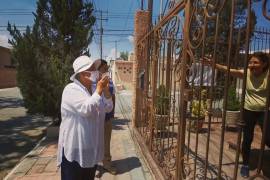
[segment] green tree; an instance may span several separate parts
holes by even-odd
[[[205,43],[204,52],[207,55],[213,54],[214,50],[216,30],[217,14],[218,13],[218,21],[219,19],[217,37],[218,38],[216,51],[218,59],[218,63],[225,63],[228,55],[229,40],[230,26],[232,6],[232,2],[234,2],[235,6],[233,26],[233,35],[231,45],[231,53],[233,60],[233,66],[237,60],[239,62],[238,56],[240,51],[244,50],[244,46],[246,37],[246,30],[247,24],[246,20],[247,14],[247,1],[242,0],[238,1],[224,1],[225,3],[223,7],[219,13],[220,8],[222,7],[222,3],[218,3],[215,1],[208,1],[206,5],[206,1],[194,2],[193,6],[196,10],[194,14],[191,19],[190,35],[191,43],[196,48],[195,52],[195,56],[200,57],[202,53],[202,45],[203,29],[206,25],[206,32],[204,42]],[[253,34],[257,22],[257,18],[253,9],[251,11],[251,19],[250,30],[251,34],[250,39],[252,38]],[[206,11],[211,18],[205,18]]]
[[[17,66],[17,75],[18,85],[24,98],[25,106],[28,110],[28,112],[33,114],[38,113],[51,117],[54,119],[60,119],[60,109],[61,97],[63,89],[68,82],[73,70],[72,63],[77,56],[84,54],[89,54],[88,47],[92,40],[93,34],[92,27],[96,21],[93,15],[93,5],[83,0],[39,0],[37,3],[37,9],[33,16],[35,16],[33,28],[27,27],[26,32],[22,33],[16,29],[16,25],[12,26],[8,23],[8,30],[13,38],[9,41],[13,46],[12,57],[13,61]]]
[[[245,58],[241,54],[245,48],[246,35],[247,23],[247,1],[241,0],[239,1],[225,1],[221,2],[215,1],[193,1],[192,12],[194,12],[191,16],[189,36],[190,42],[193,48],[193,53],[195,60],[199,60],[204,52],[205,56],[213,56],[215,49],[216,55],[216,63],[223,64],[227,65],[227,60],[229,55],[230,55],[231,68],[236,68],[243,67],[244,62]],[[223,92],[225,84],[225,78],[224,73],[218,71],[216,79],[217,86],[215,87],[214,98],[218,99],[223,97]],[[257,22],[257,18],[253,8],[250,13],[251,20],[250,24],[249,29],[251,33],[249,39],[251,42]],[[229,41],[230,29],[232,6],[235,2],[235,8],[233,17],[232,34],[232,42]],[[229,45],[231,45],[231,50],[230,54],[228,54]],[[236,79],[230,78],[230,83],[234,83],[232,82]],[[217,36],[217,43],[215,48],[215,38]],[[206,11],[209,16],[206,18]],[[205,28],[205,35],[204,32],[204,26]],[[223,7],[223,2],[225,3]]]
[[[120,52],[120,58],[122,58],[124,60],[128,60],[129,53],[127,52],[129,51],[124,51],[126,52]]]

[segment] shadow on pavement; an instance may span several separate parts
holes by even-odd
[[[159,131],[161,132],[156,132],[158,133],[154,134],[156,138],[166,139],[167,138],[176,138],[177,137],[177,133],[176,132],[164,131],[166,132]]]
[[[15,108],[22,107],[23,105],[23,100],[19,98],[6,98],[0,97],[0,108]]]
[[[128,157],[128,158],[112,161],[112,164],[116,167],[117,171],[116,175],[123,174],[129,172],[130,172],[134,169],[141,167],[142,165],[140,161],[137,157]],[[96,178],[97,177],[99,178],[102,177],[104,173],[109,172],[102,167],[103,166],[98,166],[97,172],[98,171]]]
[[[117,174],[122,174],[128,172],[129,172],[134,169],[142,166],[140,160],[136,157],[129,157],[127,158],[113,161],[113,164],[116,166],[117,170]]]
[[[126,126],[130,121],[126,119],[120,119],[116,118],[112,120],[112,129],[115,130],[124,130],[125,129],[124,126]]]
[[[23,116],[9,119],[5,121],[0,121],[0,170],[12,168],[22,157],[34,148],[39,139],[41,139],[45,132],[44,126],[47,126],[51,120],[40,117],[34,116]]]

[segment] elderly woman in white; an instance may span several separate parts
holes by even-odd
[[[98,63],[86,56],[80,56],[73,63],[74,74],[70,78],[73,82],[68,84],[64,89],[62,96],[61,109],[62,123],[61,121],[58,146],[58,158],[57,162],[59,167],[61,164],[61,179],[66,180],[73,180],[94,179],[97,165],[98,162],[102,161],[104,153],[104,121],[106,112],[110,112],[113,108],[112,98],[109,89],[109,78],[106,76],[99,80],[99,73],[96,69]],[[94,81],[98,81],[95,91],[93,90],[92,85]]]

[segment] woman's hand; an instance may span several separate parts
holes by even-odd
[[[108,90],[109,92],[109,77],[106,76],[102,78],[98,81],[96,90],[99,95],[103,94],[101,93],[104,92],[105,97],[107,93]]]
[[[207,57],[203,57],[201,60],[203,65],[208,66],[212,66],[213,62],[213,60]]]
[[[215,64],[214,63],[213,58],[212,60],[210,56],[210,58],[205,56],[204,58],[203,56],[202,63],[203,65],[207,66],[211,66],[214,64],[214,67],[216,69],[223,72],[227,72],[228,71],[228,67],[225,65],[220,64],[216,63]],[[236,69],[230,68],[229,71],[232,76],[240,78],[243,78],[244,72],[244,70],[242,69]]]
[[[103,91],[105,98],[108,98],[106,99],[111,98],[111,94],[109,88],[109,78],[110,77],[106,76],[103,78],[108,78],[108,83],[105,87]]]

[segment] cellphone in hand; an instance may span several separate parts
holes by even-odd
[[[110,77],[109,74],[109,72],[104,73],[102,74],[102,78],[106,77],[104,76]]]

